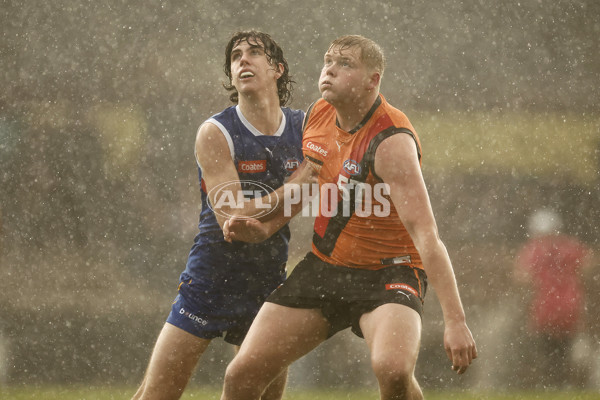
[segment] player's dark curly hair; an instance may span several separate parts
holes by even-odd
[[[232,102],[237,104],[239,99],[239,95],[236,89],[232,84],[231,63],[231,55],[233,48],[242,41],[246,41],[250,44],[262,47],[270,64],[283,64],[283,72],[281,76],[277,81],[278,94],[280,102],[280,106],[284,106],[291,98],[292,87],[294,82],[291,78],[287,61],[284,57],[282,48],[267,34],[259,31],[252,30],[250,31],[243,31],[235,33],[230,39],[225,51],[225,56],[224,71],[229,80],[228,84],[223,84],[226,90],[231,91],[230,98]]]

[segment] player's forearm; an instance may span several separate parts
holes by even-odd
[[[275,191],[276,203],[272,207],[270,212],[258,218],[261,221],[265,222],[275,219],[272,225],[278,229],[285,224],[299,212],[301,211],[305,203],[301,196],[307,196],[312,198],[312,185],[317,186],[318,167],[305,160],[291,177],[289,181]],[[305,185],[309,190],[305,191]]]
[[[465,322],[465,316],[464,309],[461,302],[455,275],[446,249],[442,242],[438,240],[438,242],[427,250],[420,252],[423,263],[428,279],[435,291],[441,305],[445,323],[454,322]]]
[[[272,213],[263,220],[261,220],[267,232],[267,237],[270,237],[278,231],[290,221],[294,216],[300,212],[302,208],[302,203],[292,205],[286,209],[283,205],[275,207]],[[286,202],[285,198],[280,203]]]
[[[274,191],[253,202],[255,205],[259,204],[260,209],[255,206],[249,205],[240,210],[238,216],[255,218],[263,222],[269,221],[276,218],[278,220],[273,223],[273,227],[278,227],[276,231],[288,222],[295,215],[302,209],[302,202],[294,202],[288,197],[292,191],[290,187],[294,186],[300,188],[307,184],[317,183],[317,178],[318,172],[317,168],[305,160],[300,166],[292,175],[287,183],[278,188]]]
[[[261,221],[265,221],[271,219],[283,209],[284,186],[281,186],[280,188],[262,197],[247,199],[243,201],[231,201],[235,203],[233,207],[227,201],[220,204],[218,199],[216,200],[217,206],[213,206],[217,220],[222,230],[225,222],[232,217],[237,217],[242,219],[253,218]],[[240,192],[234,191],[231,196],[235,199],[242,197]],[[285,224],[284,222],[281,226]]]
[[[229,241],[233,240],[251,243],[258,243],[267,239],[281,229],[284,225],[288,223],[291,218],[300,211],[301,205],[295,205],[291,207],[291,214],[290,207],[275,210],[270,219],[266,221],[260,221],[254,218],[244,219],[234,217],[225,222],[223,226],[224,240]]]
[[[265,239],[270,237],[276,233],[291,220],[291,217],[285,217],[281,216],[283,217],[276,217],[264,222],[263,223],[265,227],[267,234],[266,232],[266,237]]]

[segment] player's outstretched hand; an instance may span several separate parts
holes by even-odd
[[[224,240],[230,243],[235,240],[251,243],[258,243],[266,240],[269,236],[268,230],[264,223],[254,218],[240,217],[233,216],[225,222],[223,228]]]
[[[452,369],[459,374],[463,374],[475,358],[477,358],[477,350],[476,345],[470,330],[464,322],[451,322],[446,324],[444,335],[444,346],[448,357],[452,363]]]

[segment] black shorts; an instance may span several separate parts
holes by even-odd
[[[295,308],[320,309],[331,326],[329,337],[350,326],[356,335],[363,337],[359,324],[360,317],[365,314],[384,304],[393,303],[405,305],[417,311],[422,318],[423,303],[427,287],[427,279],[424,270],[407,265],[391,265],[378,270],[366,270],[334,265],[324,262],[312,253],[308,253],[305,257],[294,269],[287,280],[268,297],[266,301],[284,306]]]

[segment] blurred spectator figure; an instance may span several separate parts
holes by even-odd
[[[559,214],[549,209],[541,209],[533,213],[529,220],[528,228],[531,236],[518,253],[515,266],[515,277],[517,281],[529,285],[533,293],[529,310],[528,328],[535,341],[534,349],[536,354],[532,364],[535,368],[541,385],[550,388],[562,387],[574,383],[576,368],[571,361],[571,350],[577,334],[583,330],[584,322],[584,288],[582,276],[583,270],[590,265],[591,253],[590,249],[576,238],[562,233],[562,220]]]

